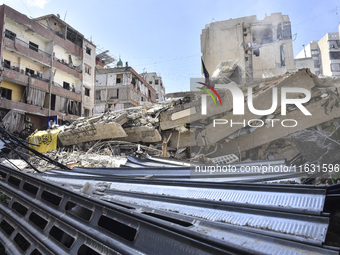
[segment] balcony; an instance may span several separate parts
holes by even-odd
[[[79,79],[82,79],[82,71],[78,69],[80,68],[75,67],[70,64],[69,64],[62,60],[55,58],[54,57],[55,61],[53,62],[53,66],[58,69],[66,73],[70,74]]]
[[[54,82],[54,86],[52,86],[52,94],[58,95],[75,101],[81,102],[81,99],[82,97],[80,93],[79,94],[69,90],[65,89],[60,85]]]
[[[46,108],[42,108],[38,106],[28,104],[5,99],[1,99],[0,102],[0,108],[11,109],[19,110],[23,111],[27,113],[30,113],[35,115],[48,116],[48,111]]]
[[[47,66],[50,66],[51,59],[51,55],[41,50],[34,48],[27,43],[17,38],[13,38],[14,40],[4,37],[4,47],[10,51],[15,52],[28,58],[30,58]]]
[[[3,78],[11,82],[25,86],[29,86],[28,85],[38,88],[44,91],[48,92],[49,83],[49,79],[44,79],[38,76],[33,76],[35,77],[29,76],[24,74],[24,70],[19,70],[19,68],[15,67],[8,68],[5,64],[4,68],[5,67],[3,71]]]

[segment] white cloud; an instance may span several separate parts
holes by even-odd
[[[46,6],[45,5],[50,1],[48,0],[27,0],[27,3],[30,5],[38,7],[42,9]]]

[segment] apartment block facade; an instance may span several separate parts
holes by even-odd
[[[157,102],[161,102],[165,100],[165,88],[162,81],[162,77],[158,75],[157,74],[156,72],[152,72],[148,73],[149,72],[145,72],[140,74],[148,84],[154,88],[156,92],[156,100]]]
[[[0,87],[0,111],[2,118],[11,113],[16,119],[16,131],[20,131],[29,123],[35,128],[46,128],[48,116],[58,116],[60,123],[69,119],[75,119],[81,116],[88,116],[92,114],[94,103],[95,61],[95,45],[85,39],[83,35],[55,15],[48,15],[36,19],[32,19],[3,4],[0,8],[1,47],[2,67],[2,81]]]
[[[233,67],[233,72],[229,78],[239,84],[245,84],[249,82],[260,80],[269,77],[283,74],[295,70],[292,41],[291,26],[289,17],[280,13],[275,13],[265,17],[263,20],[258,20],[256,16],[251,16],[210,23],[206,28],[202,30],[201,39],[201,46],[202,58],[209,73],[212,74],[219,64],[223,61],[229,61]]]
[[[131,67],[126,63],[125,67],[122,66],[121,60],[120,60],[117,67],[109,68],[97,69],[95,95],[95,102],[94,113],[97,114],[103,113],[110,110],[118,110],[135,106],[139,106],[147,102],[156,102],[156,90]]]
[[[297,55],[295,59],[295,63],[296,69],[307,68],[309,68],[311,72],[315,74],[316,75],[320,75],[322,72],[322,65],[321,52],[319,46],[319,42],[317,41],[312,41],[312,42],[305,46],[304,47],[302,51]]]
[[[314,74],[319,75],[329,76],[340,77],[340,39],[339,34],[340,30],[339,28],[339,32],[327,33],[318,41],[313,41],[304,47],[298,55],[296,56],[295,61],[296,68],[298,69],[302,67],[308,67]]]

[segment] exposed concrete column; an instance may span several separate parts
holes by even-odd
[[[51,99],[52,89],[53,73],[53,64],[54,58],[53,54],[54,50],[54,44],[55,44],[53,40],[52,42],[51,52],[50,67],[50,71],[49,88],[49,92],[48,109],[48,116],[52,115],[51,114]]]

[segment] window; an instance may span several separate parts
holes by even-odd
[[[4,67],[6,68],[10,68],[11,66],[11,62],[8,60],[4,59]]]
[[[149,81],[150,86],[153,82],[151,81]]]
[[[317,50],[311,50],[311,54],[314,56],[315,55],[319,55],[319,51]]]
[[[86,53],[89,55],[91,55],[91,49],[88,47],[86,47]]]
[[[96,90],[96,95],[95,99],[97,100],[101,100],[101,91],[100,90]]]
[[[38,50],[39,46],[36,44],[30,41],[29,43],[29,47],[30,49],[35,51],[38,52]]]
[[[340,59],[340,52],[330,52],[330,59],[332,60],[336,59]]]
[[[16,36],[16,34],[11,31],[6,29],[5,32],[5,37],[6,37],[12,40],[15,40]]]
[[[338,41],[329,41],[329,48],[332,49],[333,48],[334,49],[338,49],[339,48],[337,42]]]
[[[89,98],[90,94],[90,89],[86,88],[85,89],[85,96],[88,96]]]
[[[6,98],[4,99],[12,100],[12,90],[4,88],[2,88],[1,86],[0,91],[1,98]]]
[[[155,80],[155,85],[159,85],[159,80]]]
[[[90,76],[91,74],[91,67],[90,67],[87,65],[85,65],[85,73],[89,74]]]
[[[90,110],[85,108],[84,109],[84,115],[85,117],[89,117],[90,115]]]
[[[30,76],[34,76],[35,75],[35,71],[31,69],[27,68],[26,69],[25,71],[26,75]]]
[[[320,66],[320,64],[318,60],[315,60],[314,62],[314,66],[315,68],[319,68]]]
[[[338,63],[334,63],[332,64],[331,65],[331,71],[334,72],[340,72],[340,64]]]
[[[63,82],[63,88],[69,90],[70,90],[70,84],[66,82]]]

